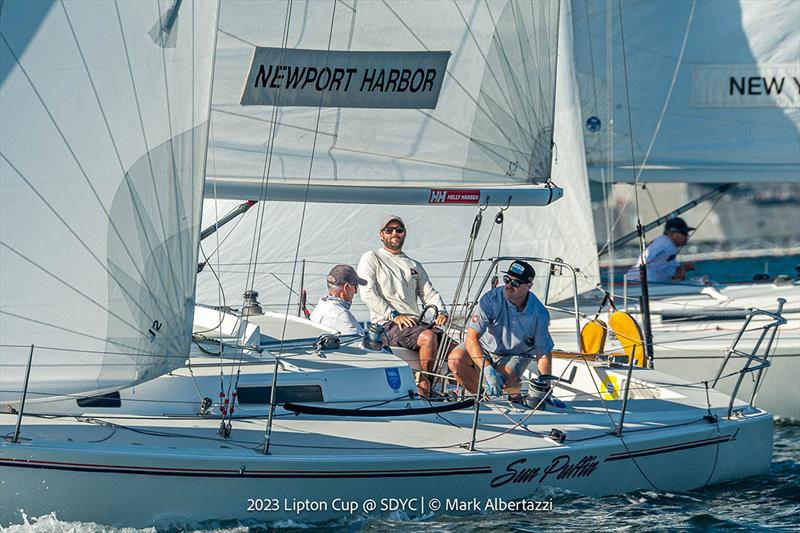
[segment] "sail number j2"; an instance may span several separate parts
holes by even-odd
[[[151,343],[155,341],[156,337],[162,326],[162,323],[157,320],[154,320],[148,332],[150,336],[150,341]]]
[[[526,459],[522,458],[507,465],[505,473],[492,478],[491,487],[499,487],[509,483],[542,483],[549,479],[567,479],[583,477],[588,477],[594,473],[599,464],[594,455],[582,457],[579,461],[573,463],[569,455],[561,455],[554,458],[549,465],[544,468],[540,467],[525,467]]]

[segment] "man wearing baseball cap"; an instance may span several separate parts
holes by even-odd
[[[664,233],[652,241],[647,247],[644,253],[644,261],[647,265],[647,281],[660,282],[679,281],[685,279],[686,272],[693,270],[695,266],[689,262],[680,263],[676,258],[679,248],[687,243],[690,231],[697,229],[688,226],[680,216],[667,220],[664,229]],[[634,266],[625,274],[628,281],[640,281],[640,275],[639,268],[642,263],[643,259],[641,255]]]
[[[418,324],[417,319],[421,311],[418,299],[426,306],[434,305],[439,312],[435,319],[435,325],[440,326],[447,321],[447,313],[443,299],[433,287],[423,266],[402,251],[406,236],[406,227],[401,217],[390,214],[381,221],[379,235],[384,247],[367,252],[361,257],[357,273],[368,281],[361,294],[361,299],[369,308],[371,322],[382,324],[388,344],[418,351],[422,370],[418,384],[418,392],[427,398],[430,390],[430,382],[425,372],[432,372],[438,348],[443,336],[442,329]]]
[[[353,297],[358,291],[358,287],[366,285],[367,281],[359,277],[354,268],[349,265],[340,264],[332,268],[327,277],[328,295],[321,298],[310,316],[310,320],[338,330],[340,334],[347,335],[351,334],[364,335],[364,329],[350,310]]]
[[[552,361],[551,351],[554,344],[549,332],[549,312],[530,290],[535,276],[535,271],[531,265],[521,260],[514,260],[503,277],[504,285],[491,290],[482,296],[476,310],[468,323],[465,343],[454,349],[448,359],[448,363],[458,382],[473,394],[477,392],[481,366],[485,367],[483,374],[486,393],[500,396],[504,387],[510,388],[518,385],[521,376],[533,359],[537,359],[537,366],[540,374],[550,374]],[[489,352],[489,359],[483,358],[484,350]]]

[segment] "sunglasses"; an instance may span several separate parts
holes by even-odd
[[[394,233],[401,234],[405,233],[405,228],[401,226],[396,226],[390,227],[386,227],[381,230],[385,233],[390,234]]]
[[[503,276],[503,281],[505,285],[511,285],[512,288],[517,288],[521,286],[522,285],[526,284],[526,282],[511,278],[508,276]]]

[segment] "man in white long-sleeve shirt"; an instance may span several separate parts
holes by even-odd
[[[647,266],[647,279],[651,282],[660,282],[679,281],[685,279],[686,273],[694,269],[693,263],[687,262],[682,263],[677,260],[678,249],[687,243],[690,231],[695,229],[688,226],[686,222],[680,217],[675,217],[666,222],[663,235],[656,238],[648,245],[643,256],[639,257],[636,264],[626,273],[626,277],[629,282],[640,282],[640,265],[645,262]]]
[[[384,245],[381,249],[368,252],[361,257],[357,271],[359,276],[367,280],[367,284],[360,293],[362,299],[369,309],[371,322],[384,325],[386,340],[390,346],[399,346],[419,351],[421,369],[427,373],[433,370],[437,351],[443,335],[441,329],[417,324],[417,318],[420,313],[419,299],[426,305],[435,305],[439,311],[434,323],[441,327],[447,320],[447,313],[443,299],[433,287],[425,270],[420,263],[408,257],[402,250],[406,235],[405,225],[400,217],[391,214],[382,220],[379,235]],[[421,395],[428,396],[430,389],[430,381],[424,373],[419,378],[418,389]]]

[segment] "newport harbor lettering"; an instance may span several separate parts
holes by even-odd
[[[275,89],[283,88],[290,89],[304,89],[311,84],[318,91],[327,90],[349,90],[353,75],[358,71],[354,68],[337,68],[331,69],[327,67],[320,69],[310,66],[270,65],[266,69],[264,64],[260,64],[253,87],[267,87]],[[345,85],[342,89],[343,80]]]
[[[359,92],[415,92],[432,90],[438,73],[435,69],[389,69],[367,68],[360,71],[356,68],[327,67],[317,68],[313,66],[268,65],[260,64],[254,82],[254,88],[291,89],[305,89],[312,86],[316,91],[349,91],[353,80],[353,76],[357,74],[357,82],[352,88]]]
[[[495,488],[511,483],[517,484],[522,483],[542,483],[548,480],[559,480],[586,477],[590,476],[597,470],[599,463],[595,455],[584,456],[574,463],[569,455],[561,455],[556,457],[544,468],[539,466],[531,467],[525,466],[527,461],[524,457],[508,464],[504,472],[491,480],[490,486]]]
[[[357,51],[298,49],[287,49],[256,47],[242,94],[240,105],[307,106],[363,108],[432,109],[436,107],[450,55],[449,51]]]

